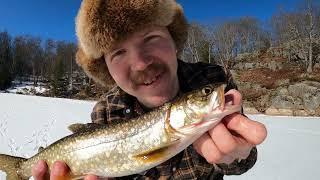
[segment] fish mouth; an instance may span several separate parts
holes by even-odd
[[[209,105],[209,111],[208,113],[204,115],[203,120],[206,121],[211,121],[220,120],[227,115],[237,112],[241,111],[242,105],[226,104],[225,103],[225,92],[224,94],[225,86],[227,85],[220,85],[211,95]]]
[[[224,85],[220,85],[211,95],[209,102],[209,107],[211,112],[212,112],[218,109],[219,110],[223,110],[225,107],[225,95],[224,91],[225,89],[225,85],[223,84]]]

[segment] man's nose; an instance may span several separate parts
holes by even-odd
[[[152,62],[152,58],[148,57],[146,53],[145,53],[141,50],[135,50],[131,52],[131,69],[135,71],[142,71],[146,69]]]

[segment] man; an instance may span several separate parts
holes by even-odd
[[[129,119],[140,115],[173,99],[178,95],[192,90],[209,83],[216,82],[227,82],[227,91],[226,96],[228,103],[241,104],[241,97],[230,75],[225,73],[220,66],[201,63],[193,64],[185,63],[177,59],[177,55],[181,52],[187,37],[187,24],[181,6],[172,0],[84,0],[83,1],[76,20],[76,28],[79,41],[79,48],[77,54],[77,62],[91,78],[102,85],[108,87],[115,86],[102,100],[97,103],[92,114],[92,122],[102,124],[120,123],[124,119]],[[256,160],[256,150],[255,145],[260,144],[266,138],[266,130],[264,125],[246,118],[240,112],[228,116],[218,125],[206,133],[185,150],[166,162],[141,174],[134,175],[124,178],[147,179],[222,179],[224,174],[242,174],[252,167]],[[62,162],[55,162],[50,175],[51,179],[63,178],[68,172],[68,166]],[[40,161],[33,169],[33,176],[37,179],[42,179],[48,176],[45,161]],[[97,179],[95,175],[87,175],[85,179]]]

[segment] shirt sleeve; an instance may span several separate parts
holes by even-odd
[[[249,156],[245,159],[241,160],[236,160],[232,163],[228,165],[226,164],[211,164],[207,162],[205,158],[198,154],[195,150],[191,144],[183,153],[183,157],[177,167],[177,170],[173,174],[174,179],[194,178],[205,179],[222,179],[223,175],[239,175],[244,173],[254,166],[257,158],[257,150],[254,146],[251,151]]]
[[[235,160],[233,163],[229,164],[217,164],[216,166],[217,170],[222,172],[223,174],[228,175],[239,175],[244,173],[251,169],[255,163],[257,159],[257,148],[255,147],[253,147],[249,155],[246,159],[240,160]]]
[[[108,111],[106,109],[106,101],[102,100],[100,101],[98,101],[95,105],[92,112],[91,113],[91,117],[92,123],[103,124],[107,124]]]

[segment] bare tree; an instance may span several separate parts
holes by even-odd
[[[44,47],[44,63],[45,67],[44,69],[44,73],[43,73],[46,79],[51,79],[51,75],[53,74],[53,66],[56,56],[56,43],[55,41],[51,39],[47,39],[45,42]]]
[[[238,19],[225,21],[221,23],[212,25],[210,29],[212,33],[208,36],[210,40],[211,49],[213,54],[220,64],[224,64],[227,68],[232,66],[235,62],[234,61],[236,56],[240,53],[251,53],[258,50],[270,48],[270,38],[268,32],[263,30],[261,23],[256,18],[250,17],[242,17]]]
[[[313,53],[313,49],[315,45],[318,46],[319,46],[319,42],[320,36],[319,31],[320,30],[315,28],[319,27],[319,18],[320,14],[318,13],[320,12],[319,5],[317,8],[316,5],[312,3],[312,0],[306,0],[305,9],[303,12],[304,14],[303,18],[305,21],[304,33],[307,37],[306,40],[307,50],[308,48],[307,72],[310,73],[313,71],[313,58],[314,60]]]
[[[239,52],[242,53],[252,52],[263,49],[266,49],[270,47],[270,40],[269,35],[267,31],[263,30],[262,26],[258,19],[253,17],[243,17],[238,20],[234,22],[237,24],[237,28],[238,46]]]
[[[30,73],[30,69],[26,60],[28,57],[28,53],[26,41],[26,37],[24,36],[18,36],[14,38],[13,45],[13,61],[14,73],[16,74],[16,78],[20,79],[21,82],[22,80],[22,78]]]
[[[215,54],[218,58],[220,62],[223,62],[227,68],[230,66],[232,61],[235,57],[237,53],[237,46],[236,48],[237,42],[237,34],[236,25],[231,22],[227,22],[222,24],[215,27],[213,38],[214,38],[215,46]]]
[[[311,0],[305,0],[303,4],[293,12],[280,12],[272,18],[272,25],[275,30],[281,45],[287,48],[289,52],[290,61],[292,56],[296,56],[302,59],[306,67],[306,71],[310,74],[313,70],[313,63],[317,56],[314,51],[314,49],[319,47],[320,32],[319,31],[320,21],[319,16],[320,18],[320,6]]]
[[[43,50],[41,46],[41,41],[43,41],[39,38],[32,37],[28,37],[27,40],[27,45],[28,55],[29,59],[28,60],[31,66],[32,70],[32,74],[33,84],[36,85],[38,84],[38,81],[40,77],[42,74],[41,74],[44,62],[43,61]]]
[[[205,26],[201,25],[197,23],[191,23],[189,27],[188,34],[188,38],[184,49],[182,54],[182,58],[186,61],[191,62],[201,62],[199,61],[206,62],[210,62],[210,49],[209,49],[211,45],[207,38],[205,30]]]

